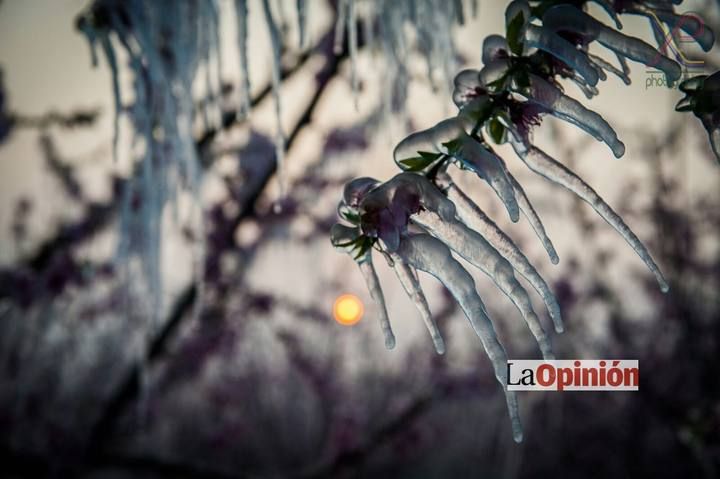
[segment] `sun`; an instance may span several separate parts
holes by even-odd
[[[356,296],[352,294],[343,294],[336,299],[333,306],[333,317],[340,324],[348,326],[356,324],[362,317],[364,312],[364,307],[362,301]]]

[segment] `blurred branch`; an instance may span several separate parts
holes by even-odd
[[[45,130],[50,127],[54,126],[69,129],[88,127],[94,125],[99,117],[101,111],[99,107],[90,109],[80,109],[72,111],[68,113],[62,113],[57,111],[53,111],[37,116],[26,115],[17,113],[10,113],[9,117],[15,127],[28,128],[35,128],[41,130]]]
[[[228,129],[237,124],[244,122],[248,118],[245,116],[241,116],[236,108],[223,112],[221,126],[216,129],[210,129],[204,132],[197,141],[198,151],[204,151],[213,141],[219,132]],[[322,42],[322,40],[315,49],[310,49],[302,53],[293,64],[292,66],[282,69],[280,77],[281,82],[295,74],[306,64],[308,60],[317,50]],[[272,83],[267,83],[263,89],[255,96],[250,101],[250,107],[254,108],[267,98],[272,91]]]
[[[366,440],[364,444],[355,448],[345,451],[336,456],[334,460],[326,466],[322,467],[317,471],[300,477],[311,478],[332,478],[337,477],[346,469],[355,471],[378,449],[395,438],[409,424],[429,410],[433,402],[433,396],[430,394],[419,397],[402,412],[377,431]]]

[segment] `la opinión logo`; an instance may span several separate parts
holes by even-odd
[[[507,365],[507,390],[512,391],[534,391],[538,390],[577,391],[637,391],[639,382],[639,360],[576,360],[554,360],[550,361],[536,360],[508,360]]]

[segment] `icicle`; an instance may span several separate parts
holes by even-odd
[[[358,261],[359,268],[365,280],[368,290],[378,309],[378,318],[384,337],[386,349],[392,349],[395,347],[396,341],[390,323],[385,303],[384,296],[375,269],[373,265],[371,251],[368,251],[364,257]]]
[[[511,137],[510,142],[518,155],[528,166],[532,171],[569,190],[592,206],[595,211],[622,236],[644,262],[655,277],[662,291],[667,292],[670,288],[657,265],[643,244],[621,218],[592,188],[573,172],[538,148]]]
[[[574,124],[599,140],[605,142],[611,149],[616,157],[620,158],[625,152],[625,146],[618,138],[611,126],[598,114],[586,108],[576,100],[563,94],[559,89],[543,79],[533,74],[529,74],[531,86],[526,92],[530,100],[535,102],[548,109],[552,115]]]
[[[426,272],[436,277],[450,292],[454,296],[480,340],[493,366],[497,380],[502,386],[504,390],[513,432],[513,437],[516,442],[521,442],[523,434],[519,414],[519,410],[515,393],[507,390],[507,356],[504,349],[498,340],[491,321],[487,314],[485,307],[476,290],[474,281],[468,272],[452,256],[447,247],[438,240],[428,235],[420,234],[403,239],[399,253],[405,260],[409,264],[415,268]]]
[[[465,23],[464,9],[463,4],[463,0],[453,0],[453,8],[455,12],[457,23],[460,25],[464,25]]]
[[[287,16],[285,8],[286,6],[287,0],[275,0],[275,9],[278,15],[278,20],[275,24],[279,25],[278,32],[284,32],[287,30],[288,26]]]
[[[599,91],[596,87],[588,85],[585,81],[580,75],[576,73],[568,79],[573,82],[582,92],[589,100],[598,95]]]
[[[117,153],[119,134],[119,119],[122,112],[122,100],[119,82],[119,74],[115,52],[108,35],[103,35],[100,40],[101,45],[105,54],[111,73],[111,77],[114,103],[113,128],[112,151],[113,161],[117,163]]]
[[[243,115],[248,115],[251,107],[250,96],[250,78],[248,62],[247,40],[248,38],[248,17],[247,0],[235,0],[237,23],[237,38],[240,62],[240,73],[241,81],[240,90],[241,106],[240,110]]]
[[[498,253],[481,235],[457,221],[444,221],[432,212],[421,211],[411,217],[412,221],[429,232],[469,262],[480,269],[493,280],[500,290],[510,299],[520,312],[536,340],[545,359],[552,359],[553,355],[549,340],[541,325],[526,291],[514,276],[513,269],[509,262]]]
[[[515,270],[527,279],[543,300],[554,323],[556,332],[560,333],[564,330],[560,308],[554,295],[545,281],[514,242],[468,197],[455,185],[447,173],[442,173],[437,176],[438,185],[446,192],[448,197],[455,205],[457,209],[457,214],[461,221],[473,229],[481,233],[484,238],[507,259]]]
[[[415,7],[417,19],[414,23],[416,27],[419,47],[420,51],[424,54],[426,61],[426,76],[433,92],[437,93],[438,87],[433,74],[433,70],[437,66],[435,60],[434,35],[424,27],[433,23],[434,19],[433,15],[436,14],[423,2],[418,2]]]
[[[209,95],[209,101],[207,107],[211,110],[213,118],[213,125],[217,128],[222,123],[222,112],[220,107],[220,103],[222,92],[222,56],[220,52],[221,38],[220,40],[219,9],[218,0],[209,0],[205,6],[208,10],[207,17],[204,27],[207,31],[205,34],[208,38],[208,52],[205,59],[207,71],[211,71],[211,63],[214,58],[214,79],[208,74],[209,82],[206,88]]]
[[[600,6],[612,19],[615,23],[617,29],[622,30],[623,26],[616,11],[614,6],[607,0],[591,0]]]
[[[81,16],[80,16],[77,22],[77,27],[86,38],[90,49],[91,60],[91,64],[93,68],[97,67],[98,63],[97,47],[96,44],[98,36],[98,32],[92,24],[93,20],[93,13],[87,13]]]
[[[363,31],[363,37],[365,45],[368,50],[374,50],[375,42],[375,37],[373,21],[374,21],[373,14],[369,1],[364,4],[365,7],[363,11],[362,19]]]
[[[307,0],[297,0],[296,5],[298,20],[299,42],[300,49],[304,50],[307,46],[307,35],[306,31],[307,27]]]
[[[337,11],[337,15],[334,32],[334,45],[333,50],[336,55],[342,54],[343,50],[343,45],[345,30],[347,24],[348,4],[349,0],[338,0]]]
[[[282,125],[282,115],[280,93],[281,47],[279,30],[273,18],[269,0],[263,0],[263,8],[272,46],[273,55],[272,68],[272,92],[275,105],[276,127],[275,150],[277,166],[277,175],[280,193],[278,198],[282,199],[285,195],[285,167],[284,163],[285,151],[285,138]],[[280,202],[278,201],[274,204],[273,208],[276,213],[280,213],[281,207]]]
[[[627,69],[627,63],[622,58],[621,66],[622,70],[617,68],[613,65],[602,58],[596,55],[588,53],[588,56],[592,62],[594,64],[598,67],[603,69],[617,76],[627,85],[631,85],[631,79],[629,75],[629,71]],[[622,57],[618,55],[618,58],[621,59]]]
[[[596,40],[604,46],[628,58],[638,62],[656,67],[665,73],[668,79],[669,83],[673,83],[679,79],[682,73],[678,64],[660,53],[650,45],[639,39],[622,34],[604,25],[575,7],[567,5],[558,5],[549,9],[543,16],[543,25],[555,31],[561,30],[573,32],[591,40]]]
[[[530,24],[527,29],[525,35],[525,42],[527,47],[532,47],[537,48],[551,54],[564,62],[572,69],[578,72],[586,81],[589,85],[594,86],[597,84],[599,76],[596,70],[582,51],[574,47],[574,45],[547,28]]]
[[[349,47],[351,63],[351,84],[353,95],[355,111],[359,111],[358,97],[357,57],[357,33],[356,0],[347,0],[348,6],[347,22]]]
[[[521,211],[528,221],[543,245],[550,259],[553,264],[558,264],[559,258],[552,242],[547,235],[543,224],[522,187],[519,183],[512,175],[508,173],[508,177],[513,185],[518,202]]]
[[[503,202],[513,222],[519,221],[519,207],[515,195],[515,191],[508,177],[501,161],[492,151],[485,147],[466,134],[462,139],[462,143],[460,149],[452,155],[459,161],[463,167],[471,170],[488,183],[492,187]]]
[[[445,344],[437,325],[431,314],[430,309],[424,294],[412,268],[397,254],[392,254],[394,269],[398,278],[406,292],[408,296],[417,308],[431,336],[435,349],[438,354],[444,354],[445,350]]]
[[[618,58],[618,62],[620,65],[624,76],[629,78],[630,74],[631,73],[630,68],[625,57],[617,53],[615,53],[617,60]]]

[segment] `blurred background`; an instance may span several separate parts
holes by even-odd
[[[498,150],[530,196],[559,252],[560,265],[552,265],[526,222],[510,223],[501,204],[478,179],[459,171],[455,179],[518,244],[552,287],[561,304],[567,332],[552,337],[557,357],[639,359],[641,372],[639,392],[520,392],[525,441],[514,444],[503,398],[481,344],[447,292],[427,274],[420,278],[448,346],[445,355],[437,356],[418,313],[383,260],[375,258],[398,342],[394,351],[385,350],[374,306],[352,259],[333,250],[328,237],[344,182],[360,175],[386,180],[397,172],[391,156],[394,145],[412,130],[430,127],[454,111],[447,87],[428,80],[427,64],[420,52],[407,55],[408,87],[404,108],[387,108],[395,97],[384,82],[388,58],[361,45],[356,62],[358,85],[356,109],[347,41],[338,53],[332,47],[338,5],[322,0],[308,0],[307,47],[298,47],[294,2],[271,2],[283,34],[282,126],[287,136],[287,192],[279,212],[272,211],[279,189],[275,174],[275,118],[271,88],[272,51],[260,1],[248,2],[251,116],[236,116],[216,130],[192,132],[203,172],[198,195],[182,194],[162,213],[159,261],[162,289],[153,323],[141,305],[150,293],[128,273],[118,252],[122,229],[122,190],[133,174],[132,127],[121,116],[117,159],[113,160],[114,102],[110,67],[103,60],[93,69],[87,42],[75,27],[76,19],[91,2],[78,0],[0,1],[0,467],[4,477],[610,477],[717,477],[720,472],[720,173],[699,120],[673,110],[679,91],[653,85],[644,65],[633,64],[630,87],[613,77],[600,85],[600,96],[582,102],[605,117],[628,147],[621,161],[583,132],[549,118],[535,132],[535,143],[580,174],[628,223],[648,247],[672,286],[664,296],[633,250],[584,203],[532,173],[505,147]],[[504,1],[479,0],[475,16],[466,8],[465,23],[447,32],[455,46],[454,68],[479,67],[483,37],[504,31]],[[541,357],[514,306],[483,275],[473,276],[511,359]],[[233,2],[219,0],[224,109],[237,107],[238,59]],[[352,327],[333,321],[332,302],[343,293],[355,294],[365,303],[365,317]],[[694,11],[720,32],[720,8],[716,2],[686,1],[679,11]],[[189,226],[196,204],[203,206],[206,239],[198,282],[196,232]],[[627,16],[624,32],[654,42],[646,20]],[[717,71],[718,48],[704,56],[708,72]],[[120,82],[125,87],[134,81],[120,57]],[[567,89],[578,100],[581,93],[570,84]]]

